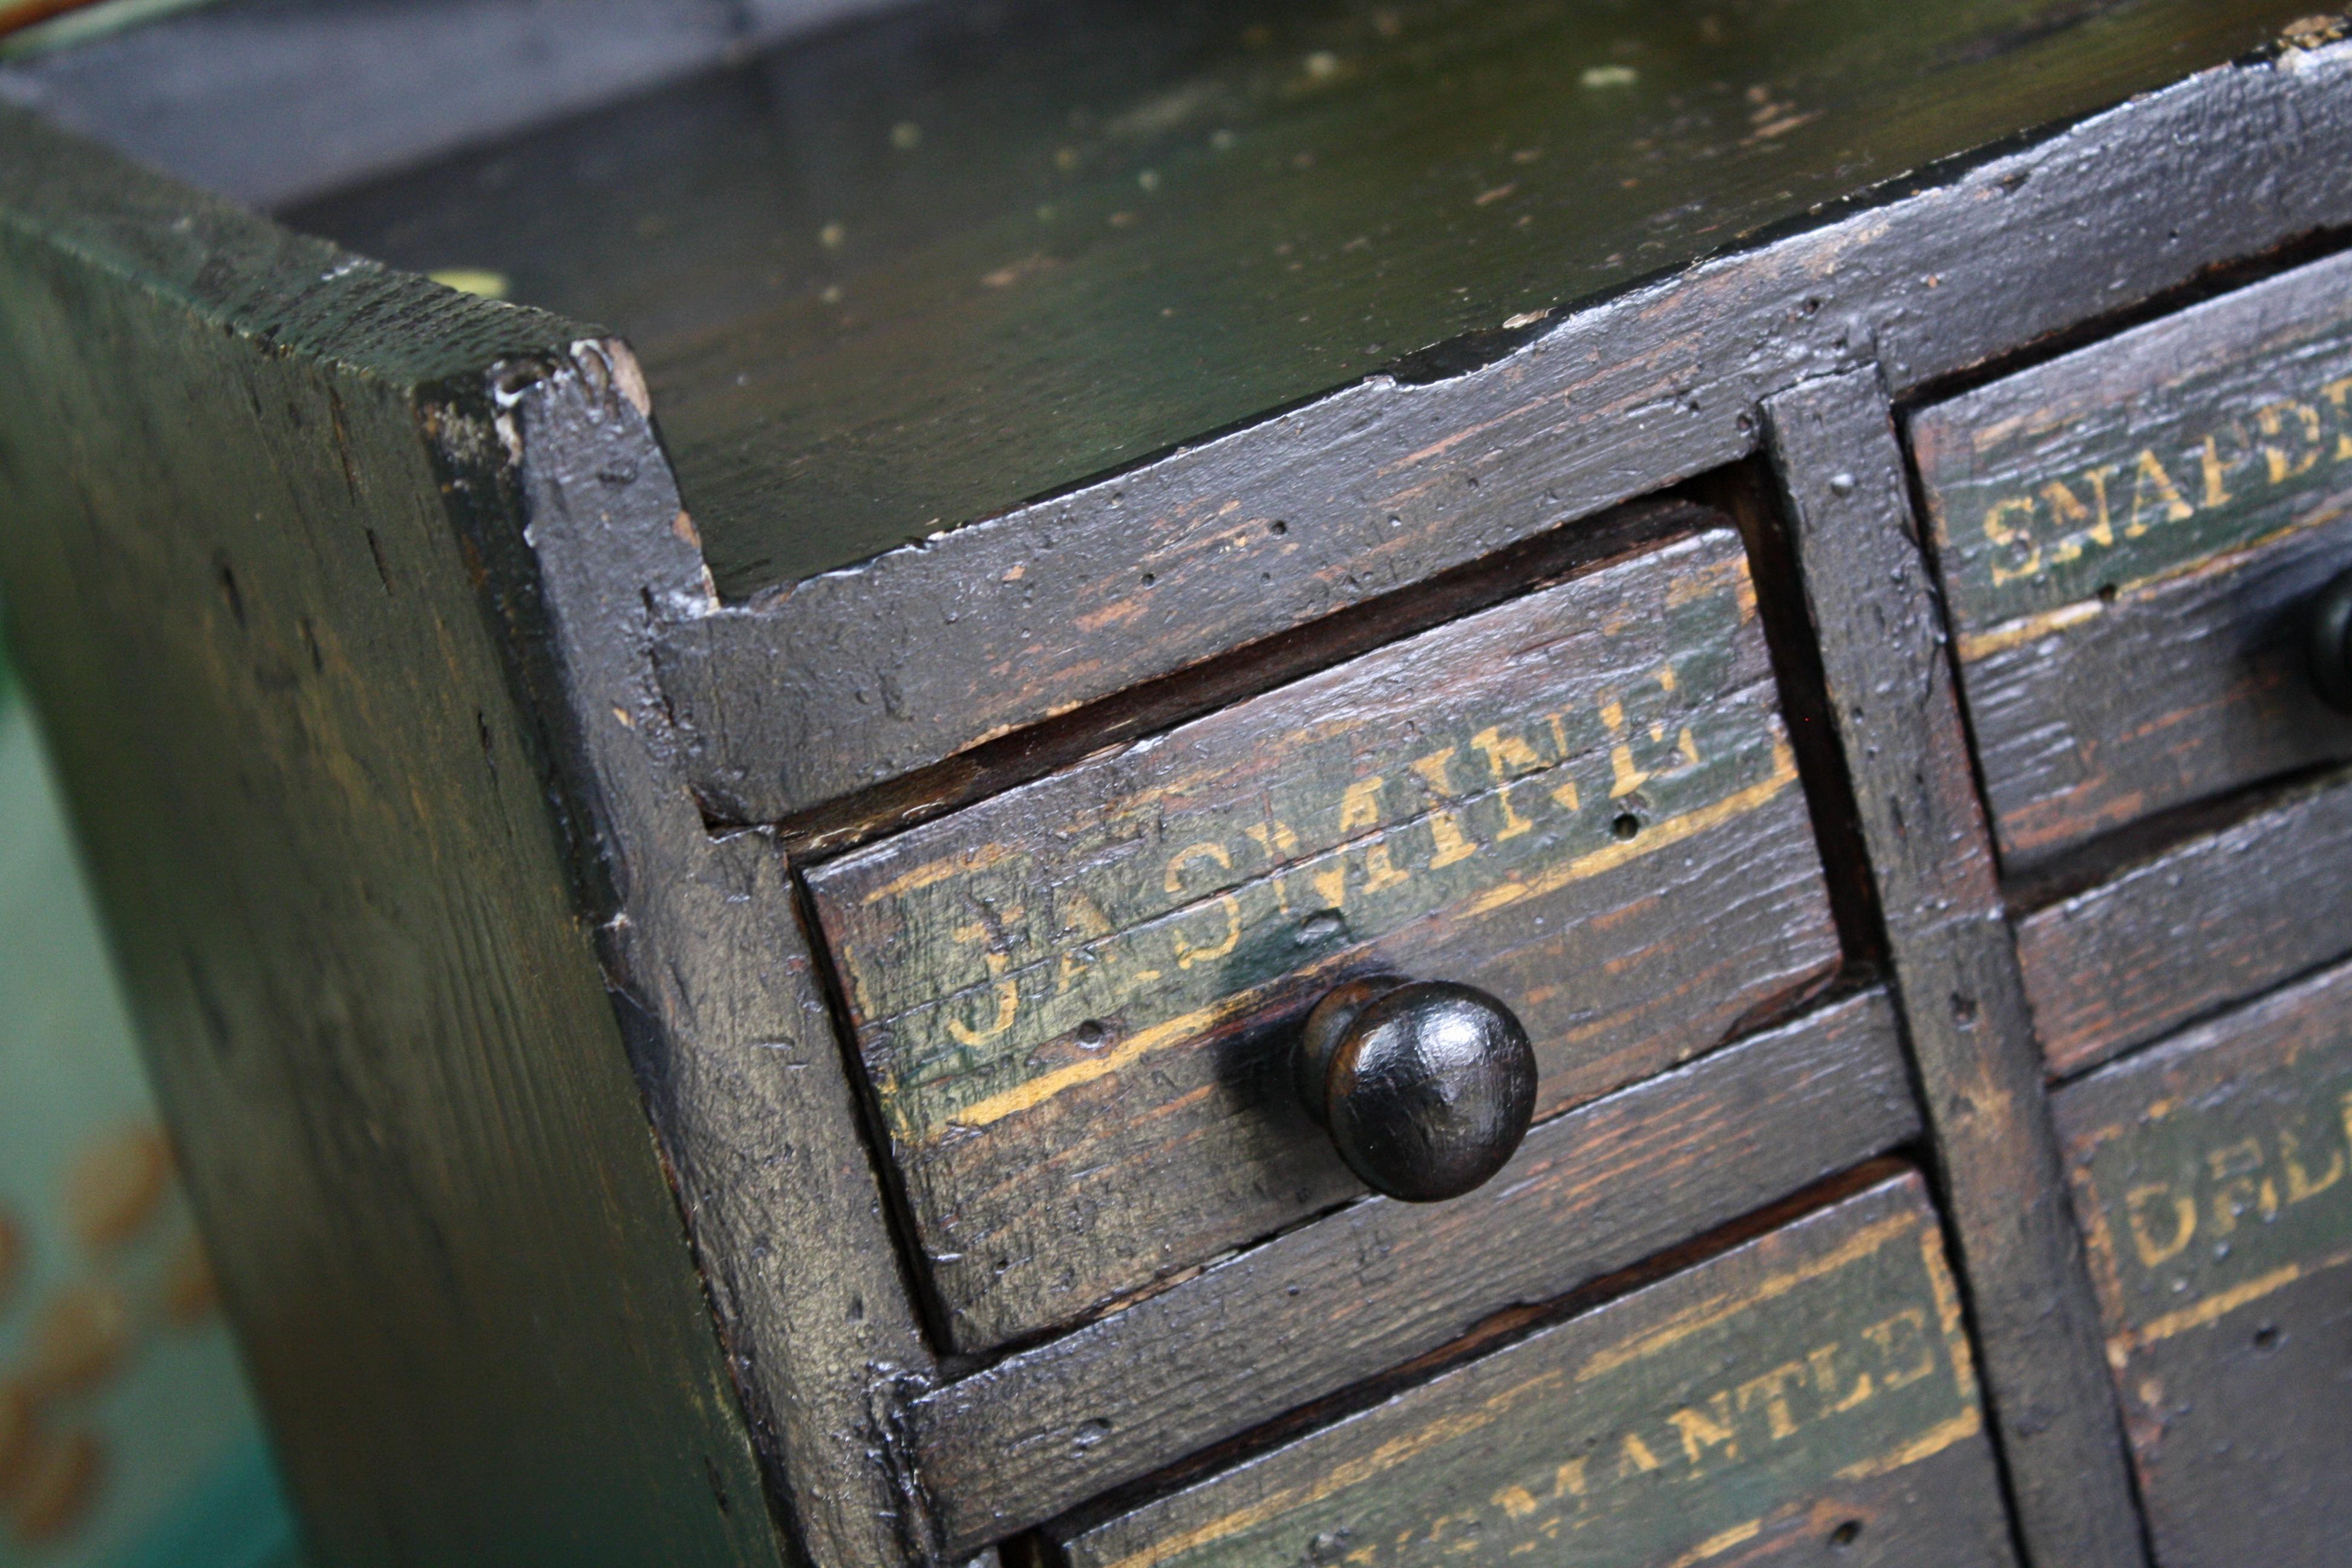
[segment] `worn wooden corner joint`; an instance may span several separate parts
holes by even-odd
[[[224,0],[0,61],[0,580],[217,1265],[320,1561],[862,1568],[1416,1568],[1534,1561],[2026,1568],[2330,1568],[2346,1536],[2352,1189],[2352,39],[2282,0],[1959,0],[1914,15],[1852,3],[1584,8],[1523,0],[951,7],[616,0],[595,17],[512,0],[354,17],[327,0]],[[362,25],[386,64],[341,68]]]

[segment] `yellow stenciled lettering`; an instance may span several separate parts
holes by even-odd
[[[1525,1488],[1516,1485],[1508,1485],[1496,1491],[1490,1500],[1503,1509],[1507,1516],[1514,1519],[1525,1518],[1536,1512],[1539,1506],[1538,1501]]]
[[[1017,981],[1003,977],[1009,965],[1008,954],[992,950],[982,956],[988,973],[993,980],[994,1017],[988,1025],[976,1026],[951,1016],[946,1021],[950,1037],[965,1047],[977,1047],[1009,1031],[1018,1015],[1019,1002]],[[971,925],[959,928],[952,933],[958,941],[984,940],[988,934],[984,926]]]
[[[2281,1131],[2280,1138],[2282,1162],[2287,1175],[2287,1202],[2289,1205],[2300,1204],[2334,1187],[2341,1181],[2344,1173],[2344,1150],[2340,1147],[2330,1148],[2327,1166],[2323,1173],[2315,1179],[2303,1159],[2300,1141],[2293,1131]]]
[[[1242,933],[1243,921],[1237,900],[1230,892],[1217,895],[1215,902],[1225,924],[1222,935],[1208,942],[1198,942],[1180,930],[1170,933],[1180,970],[1225,957],[1235,950]],[[1232,855],[1223,845],[1212,841],[1190,845],[1171,857],[1164,873],[1164,889],[1171,895],[1183,893],[1185,868],[1197,861],[1207,861],[1229,872],[1232,867]]]
[[[1701,1468],[1709,1453],[1717,1449],[1726,1461],[1735,1461],[1740,1457],[1736,1434],[1731,1424],[1731,1394],[1719,1392],[1709,1400],[1706,1411],[1686,1406],[1670,1414],[1668,1419],[1679,1436],[1686,1458],[1695,1470]]]
[[[1613,741],[1611,752],[1612,777],[1611,799],[1621,799],[1635,792],[1650,776],[1635,764],[1630,746],[1623,739],[1625,719],[1622,703],[1613,699],[1601,704],[1601,716]]]
[[[2264,1164],[2260,1140],[2250,1138],[2209,1152],[2208,1168],[2217,1185],[2210,1201],[2213,1234],[2226,1236],[2234,1230],[2240,1217],[2256,1208],[2266,1222],[2275,1217],[2279,1205],[2274,1184],[2265,1177],[2257,1183],[2254,1173]]]
[[[2315,407],[2298,401],[2282,400],[2255,410],[2257,428],[2267,439],[2260,448],[2265,458],[2270,483],[2276,485],[2308,472],[2319,461],[2324,447],[2321,415]],[[2292,455],[2276,441],[2285,433],[2289,416],[2299,427],[2305,449],[2298,455]]]
[[[1654,1471],[1662,1468],[1662,1462],[1637,1432],[1627,1432],[1621,1445],[1617,1473],[1620,1479],[1634,1474]]]
[[[1441,807],[1432,811],[1431,823],[1435,844],[1429,868],[1439,870],[1476,855],[1479,847],[1464,834],[1457,813]],[[1450,746],[1411,763],[1412,770],[1428,784],[1433,795],[1441,801],[1457,798],[1450,780],[1450,765],[1457,749]]]
[[[2352,409],[2347,409],[2347,397],[2352,397],[2352,377],[2345,377],[2321,387],[2322,394],[2333,406],[2340,422],[2352,417]],[[2352,461],[2352,427],[2339,429],[2335,457],[2336,461]]]
[[[2202,505],[2209,510],[2229,504],[2234,498],[2223,485],[2230,465],[2225,464],[2220,457],[2217,436],[2208,434],[2200,448],[2200,464],[2203,483]]]
[[[1840,1344],[1834,1342],[1808,1352],[1807,1361],[1825,1414],[1838,1414],[1853,1409],[1869,1400],[1876,1390],[1869,1371],[1859,1371],[1852,1384],[1843,1394],[1839,1393],[1840,1375],[1836,1364]]]
[[[2144,1267],[2153,1268],[2182,1254],[2193,1239],[2198,1227],[2197,1208],[2193,1196],[2175,1194],[2169,1183],[2153,1183],[2132,1187],[2126,1194],[2126,1219],[2136,1254]],[[2168,1216],[2169,1231],[2160,1235],[2154,1224],[2156,1215]]]
[[[1890,1393],[1931,1375],[1937,1368],[1936,1346],[1927,1334],[1925,1309],[1914,1306],[1864,1328],[1861,1334],[1880,1351],[1882,1357],[1880,1383]],[[1916,1361],[1909,1361],[1916,1351]]]
[[[1557,1467],[1550,1496],[1555,1500],[1570,1497],[1581,1498],[1586,1495],[1586,1458],[1578,1457]]]
[[[1985,535],[1999,551],[2008,552],[2023,541],[2026,547],[2021,563],[2013,567],[2004,567],[1997,557],[1990,565],[1994,586],[2038,574],[2042,568],[2041,546],[2032,538],[2032,526],[2037,504],[2029,497],[1999,500],[1987,512],[1983,525]],[[2021,513],[2025,521],[2021,525],[2008,524],[2003,519]]]
[[[2053,481],[2041,493],[2049,505],[2053,517],[2059,525],[2079,532],[2101,547],[2112,547],[2115,541],[2106,499],[2105,480],[2117,470],[2110,464],[2083,476],[2092,489],[2093,503],[2087,506],[2063,480]],[[2068,539],[2059,558],[2072,560],[2081,553],[2081,547]]]
[[[1490,727],[1471,737],[1471,746],[1484,757],[1488,772],[1497,784],[1496,798],[1500,805],[1505,826],[1495,837],[1496,842],[1510,840],[1530,830],[1535,824],[1518,815],[1511,801],[1509,784],[1517,777],[1540,770],[1541,758],[1521,735],[1505,735],[1498,727]]]
[[[1739,1384],[1737,1390],[1738,1409],[1744,1415],[1755,1401],[1761,1399],[1765,1412],[1768,1435],[1777,1442],[1795,1434],[1799,1426],[1789,1398],[1790,1390],[1805,1383],[1808,1372],[1804,1363],[1788,1362],[1759,1376]]]
[[[1385,782],[1384,775],[1375,775],[1351,783],[1342,794],[1339,831],[1343,839],[1354,831],[1379,827],[1381,822],[1379,797]],[[1374,842],[1363,851],[1364,891],[1377,891],[1409,880],[1408,874],[1394,868],[1386,842]],[[1313,879],[1326,907],[1336,909],[1343,907],[1345,867],[1336,867]]]
[[[2165,521],[2181,521],[2194,515],[2194,508],[2187,501],[2152,448],[2144,448],[2134,462],[2135,476],[2132,511],[2125,531],[2127,537],[2137,537],[2148,531],[2150,524],[2141,520],[2151,489],[2163,510]]]

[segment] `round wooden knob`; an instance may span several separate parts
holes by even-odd
[[[1323,998],[1307,1018],[1293,1062],[1301,1100],[1327,1130],[1346,1163],[1373,1188],[1403,1201],[1433,1202],[1463,1195],[1482,1184],[1505,1164],[1529,1129],[1538,1077],[1532,1049],[1521,1024],[1498,999],[1467,985],[1381,976],[1344,983]]]
[[[2352,570],[2336,576],[2322,592],[2315,603],[2309,624],[2308,653],[2313,681],[2322,700],[2338,711],[2352,713]]]

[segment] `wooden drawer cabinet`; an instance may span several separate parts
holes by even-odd
[[[2089,1240],[2108,1334],[2107,1356],[2126,1413],[2158,1558],[2167,1567],[2253,1561],[2286,1565],[2335,1561],[2346,1468],[2352,1460],[2341,1405],[2352,1379],[2352,970],[2338,965],[2068,1086],[2054,1101],[2078,1213]]]
[[[1158,1564],[1510,1563],[1532,1556],[1630,1565],[1839,1560],[1904,1564],[2007,1564],[2014,1561],[1960,1308],[1938,1228],[1916,1177],[1895,1176],[1719,1255],[1575,1316],[1173,1495],[1100,1522],[1073,1524],[1064,1547],[1074,1568],[1158,1568]]]
[[[2317,696],[2314,609],[2351,563],[2352,41],[2295,0],[2041,0],[1563,7],[1535,0],[866,7],[854,0],[373,6],[226,0],[0,58],[0,550],[16,652],[51,728],[190,1183],[320,1562],[1052,1568],[1506,1561],[2064,1565],[2323,1561],[2351,1519],[2326,1398],[2341,1379],[2336,1109],[2352,725]]]
[[[1454,623],[815,867],[808,882],[955,1346],[974,1351],[1031,1333],[1325,1210],[1361,1189],[1293,1097],[1287,1047],[1312,1003],[1351,974],[1385,972],[1470,984],[1504,999],[1531,1034],[1540,1074],[1534,1114],[1549,1116],[1704,1051],[1827,979],[1840,953],[1794,758],[1780,718],[1744,550],[1725,520],[1685,509],[1641,521],[1684,531],[1665,542],[1627,545],[1564,583]]]

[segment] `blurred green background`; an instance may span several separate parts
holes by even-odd
[[[0,653],[0,1568],[294,1568],[294,1529],[163,1142],[118,988],[31,708]]]

